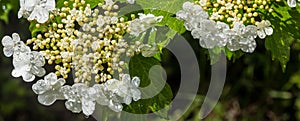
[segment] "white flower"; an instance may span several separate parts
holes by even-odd
[[[210,15],[210,19],[216,20],[219,19],[220,16],[218,12],[213,12],[211,16]]]
[[[67,101],[65,103],[66,108],[74,113],[78,113],[82,111],[82,95],[81,95],[84,89],[85,91],[88,87],[85,84],[81,83],[77,83],[73,85],[72,86],[72,87],[68,85],[63,86],[60,90],[63,94],[65,99],[67,99]]]
[[[204,20],[202,21],[201,22],[200,27],[193,30],[192,29],[192,33],[191,33],[193,37],[199,39],[199,44],[200,42],[201,47],[211,49],[215,47],[216,46],[222,47],[226,45],[228,40],[228,38],[224,32],[225,31],[229,29],[229,26],[226,24],[222,22],[215,22],[211,20]]]
[[[130,4],[134,4],[135,0],[128,0],[126,1]]]
[[[226,10],[231,10],[233,8],[234,4],[233,4],[229,2],[225,4]]]
[[[99,84],[95,84],[93,87],[89,87],[82,83],[77,83],[72,86],[72,87],[67,85],[62,87],[60,91],[62,92],[64,96],[67,100],[65,103],[66,108],[71,111],[75,113],[78,113],[82,111],[87,116],[92,115],[95,109],[96,102],[102,105],[108,105],[108,100],[104,94],[104,86]]]
[[[114,1],[112,0],[105,0],[105,5],[112,6],[114,5]]]
[[[104,93],[107,97],[108,99],[108,107],[112,110],[116,112],[118,112],[122,111],[123,107],[121,103],[123,102],[117,98],[120,97],[116,94],[120,92],[119,88],[121,85],[119,84],[121,84],[119,80],[113,79],[109,79],[111,80],[107,80],[107,81],[104,85]]]
[[[141,97],[141,93],[139,89],[138,88],[140,84],[140,79],[137,77],[133,77],[132,81],[129,74],[124,74],[122,77],[121,86],[119,88],[120,92],[119,90],[118,95],[122,96],[123,98],[124,103],[128,105],[131,103],[132,99],[135,101],[138,101]]]
[[[99,16],[96,22],[96,24],[100,27],[102,27],[105,23],[105,19],[104,21],[103,16]]]
[[[18,45],[22,44],[24,42],[20,41],[20,39],[19,34],[15,33],[14,34],[13,32],[12,37],[7,36],[3,37],[2,42],[3,47],[4,45],[3,51],[5,56],[8,57],[12,56],[14,52],[15,47]]]
[[[267,36],[265,35],[269,35],[269,36],[273,34],[273,28],[269,26],[271,26],[271,25],[270,21],[266,20],[263,20],[257,24],[257,29],[258,29],[257,34],[259,37],[259,38],[263,39]]]
[[[235,22],[233,28],[233,29],[227,31],[226,33],[230,36],[230,40],[227,45],[228,49],[231,51],[235,51],[240,49],[245,52],[251,53],[255,50],[256,46],[255,38],[257,37],[257,29],[254,25],[250,25],[246,26],[243,24],[239,22]]]
[[[151,57],[156,54],[160,52],[159,51],[157,45],[152,45],[152,46],[147,44],[144,44],[140,45],[137,49],[138,52],[141,52],[144,57]]]
[[[29,48],[30,47],[28,47],[24,45],[23,48],[21,45],[19,49],[18,49],[19,51],[14,53],[13,58],[13,65],[15,69],[13,69],[12,74],[13,77],[18,77],[22,76],[23,80],[26,82],[30,82],[34,80],[35,79],[35,75],[39,77],[42,77],[46,72],[44,68],[41,67],[44,66],[45,62],[45,60],[41,53],[34,51],[31,52]]]
[[[287,0],[287,4],[291,7],[296,7],[296,0]],[[299,1],[300,1],[300,0],[297,0]]]
[[[207,20],[209,16],[207,12],[203,10],[201,6],[199,5],[194,5],[193,3],[189,2],[185,2],[183,5],[183,10],[178,11],[176,14],[177,18],[183,20],[185,20],[184,25],[185,26],[187,30],[192,31],[194,29],[199,28],[200,24],[202,20]]]
[[[50,73],[44,77],[44,81],[43,79],[39,80],[34,84],[32,85],[32,89],[37,95],[38,93],[38,100],[41,104],[46,105],[48,106],[53,104],[57,99],[64,99],[64,98],[61,92],[60,93],[60,88],[65,84],[65,80],[62,78],[57,78],[56,74],[52,73]]]
[[[87,5],[84,11],[85,15],[87,16],[91,16],[92,15],[92,11],[90,7],[88,6]]]
[[[73,27],[74,25],[74,19],[73,21],[70,15],[66,17],[68,18],[67,19],[63,19],[62,22],[66,24],[65,26],[66,28],[70,27]],[[70,28],[70,29],[71,29],[72,28]]]
[[[147,14],[147,15],[140,13],[139,12],[139,17],[138,19],[134,19],[130,24],[129,27],[131,36],[132,35],[137,36],[141,33],[154,26],[156,23],[161,21],[163,17],[164,16],[159,16],[157,17],[152,14]]]
[[[207,2],[207,0],[200,0],[199,2],[201,6],[206,6]]]
[[[20,8],[18,12],[18,18],[25,17],[23,18],[28,18],[30,14],[31,11],[33,10],[37,0],[20,0]]]
[[[20,0],[20,7],[21,7],[18,13],[18,18],[24,17],[28,19],[29,20],[36,20],[40,23],[45,23],[49,18],[49,11],[51,11],[55,9],[55,0]],[[30,12],[30,16],[29,14]]]

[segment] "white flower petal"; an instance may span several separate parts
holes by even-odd
[[[51,85],[55,85],[57,82],[57,77],[55,73],[49,73],[49,74],[44,77],[44,78],[47,82],[48,83]]]
[[[112,111],[118,112],[122,111],[123,107],[120,103],[115,102],[111,100],[110,99],[109,105],[108,105],[110,109],[114,110]]]
[[[268,34],[269,36],[273,34],[273,28],[271,27],[267,27],[264,29],[267,36]]]
[[[49,85],[44,81],[46,80],[39,80],[34,84],[32,85],[32,89],[34,92],[34,93],[38,94],[42,94],[48,90],[50,89],[50,85]]]
[[[38,101],[42,104],[47,106],[51,105],[56,101],[56,97],[55,94],[54,94],[51,92],[48,92],[38,95]]]
[[[122,81],[126,83],[130,83],[131,79],[129,74],[124,74],[122,77]]]
[[[20,41],[20,37],[19,34],[15,33],[14,34],[13,32],[12,37],[13,42],[17,42]]]
[[[10,37],[8,36],[4,36],[6,37],[3,37],[2,41],[2,45],[5,46],[13,47],[14,45],[13,39]]]
[[[141,94],[140,90],[136,89],[132,89],[131,91],[132,95],[134,101],[139,101],[137,100],[141,99]]]
[[[128,0],[126,1],[130,4],[134,4],[135,0]]]
[[[288,5],[291,7],[296,7],[296,0],[287,0]]]
[[[41,53],[36,51],[32,51],[31,53],[32,59],[31,64],[32,62],[35,66],[39,66],[40,67],[45,65],[45,60]]]
[[[25,0],[20,0],[19,4],[20,2],[20,7],[23,8],[25,4]]]
[[[49,14],[47,10],[42,8],[40,8],[37,13],[36,18],[37,22],[41,23],[45,23],[49,18]]]
[[[242,46],[241,50],[248,53],[252,53],[255,49],[256,48],[256,44],[255,40],[251,40],[247,45]]]
[[[33,11],[34,7],[38,4],[36,3],[40,0],[25,0],[24,5],[24,9],[27,11]]]
[[[32,82],[35,78],[36,77],[32,74],[26,71],[23,71],[22,73],[22,77],[25,82]]]
[[[50,11],[55,9],[55,0],[47,0],[46,5],[45,9],[46,8],[49,12]]]
[[[3,48],[4,55],[7,57],[11,57],[12,56],[14,51],[12,47],[9,47],[7,46]]]
[[[125,96],[123,99],[124,103],[128,105],[130,104],[132,100],[131,96]]]
[[[264,39],[266,36],[265,31],[264,33],[263,29],[261,29],[257,31],[257,34],[259,38]]]
[[[44,68],[39,67],[35,66],[32,66],[30,72],[35,75],[39,77],[40,77],[44,76],[46,72]]]
[[[18,19],[22,18],[23,14],[23,10],[24,11],[21,7],[20,10],[18,12]]]
[[[11,75],[14,77],[20,77],[22,75],[20,71],[21,70],[13,69]]]
[[[79,103],[71,101],[66,101],[65,104],[66,108],[74,113],[78,113],[81,112],[82,108],[82,106],[81,102]]]
[[[140,83],[140,81],[139,77],[133,77],[131,84],[135,86],[135,87],[139,87]]]
[[[82,99],[82,110],[85,115],[88,116],[92,114],[93,114],[93,113],[95,109],[95,102],[90,100],[84,99]]]
[[[193,3],[189,2],[185,2],[183,5],[183,9],[187,11],[191,9],[193,7]]]

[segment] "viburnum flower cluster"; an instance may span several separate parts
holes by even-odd
[[[152,57],[159,52],[159,43],[153,42],[143,43],[143,37],[156,30],[155,25],[163,20],[163,16],[156,16],[152,14],[146,14],[142,13],[132,14],[130,17],[118,15],[119,5],[113,0],[105,0],[97,5],[92,6],[84,0],[74,0],[64,1],[62,5],[58,6],[54,0],[20,0],[20,8],[18,14],[18,18],[25,18],[31,23],[30,28],[33,36],[24,43],[18,33],[13,33],[12,36],[4,36],[1,42],[4,47],[3,52],[6,57],[12,57],[12,63],[14,68],[11,73],[13,77],[21,77],[26,82],[33,82],[37,80],[32,86],[33,92],[38,95],[38,101],[42,104],[47,106],[51,105],[57,100],[65,100],[65,107],[69,110],[75,113],[83,112],[86,116],[93,115],[96,105],[106,106],[116,112],[122,111],[124,104],[128,105],[135,101],[140,100],[142,93],[139,88],[141,81],[139,77],[130,75],[128,69],[128,65],[130,58],[139,53],[145,57]],[[218,47],[226,47],[231,51],[241,50],[250,53],[254,52],[256,45],[256,37],[263,39],[273,34],[273,29],[270,21],[259,18],[259,12],[272,13],[273,9],[270,6],[270,0],[217,0],[213,1],[207,0],[200,0],[193,3],[189,2],[184,3],[181,10],[176,13],[177,18],[184,21],[184,26],[192,35],[195,39],[199,39],[199,43],[201,47],[211,49]],[[288,5],[292,7],[296,7],[296,0],[287,0]],[[134,4],[136,0],[127,0],[127,3]],[[47,64],[49,68],[43,68]]]
[[[268,35],[272,35],[273,30],[269,21],[268,20],[264,20],[260,22],[256,21],[252,16],[257,17],[257,12],[251,13],[255,10],[248,8],[243,2],[243,5],[241,1],[232,2],[228,1],[227,4],[225,1],[219,0],[218,3],[214,4],[213,11],[211,15],[206,11],[211,3],[204,1],[200,1],[195,3],[187,2],[183,3],[183,10],[178,11],[176,14],[178,19],[184,20],[184,24],[187,30],[191,31],[192,36],[196,39],[199,39],[200,47],[211,49],[215,47],[222,47],[226,46],[231,51],[241,50],[245,52],[251,53],[255,50],[256,46],[255,38],[257,38],[257,34],[262,40]],[[245,9],[251,11],[246,14],[242,15],[239,13],[240,9]],[[222,21],[227,19],[226,23]],[[272,12],[272,10],[270,9],[267,11]],[[254,2],[254,6],[258,6]],[[252,22],[256,25],[251,25]],[[224,12],[228,12],[227,14]]]
[[[133,101],[138,101],[141,97],[141,93],[139,89],[140,81],[140,77],[130,77],[127,62],[129,58],[138,53],[157,53],[156,49],[142,49],[151,46],[143,43],[138,40],[129,40],[124,38],[126,34],[135,37],[151,28],[162,19],[162,16],[157,17],[151,14],[146,14],[139,13],[138,19],[133,16],[132,20],[126,20],[122,17],[119,17],[116,11],[120,7],[112,0],[105,0],[104,4],[99,3],[97,8],[93,9],[83,0],[75,0],[71,3],[65,1],[63,7],[59,8],[55,8],[56,5],[55,0],[20,0],[20,9],[18,15],[19,18],[26,18],[31,21],[35,28],[42,30],[33,34],[31,39],[28,39],[25,44],[17,33],[13,33],[11,37],[6,35],[2,40],[4,56],[13,57],[13,63],[14,69],[11,76],[18,77],[22,77],[24,81],[29,82],[34,81],[35,77],[44,77],[32,85],[32,89],[38,96],[38,101],[44,105],[51,105],[57,100],[66,100],[65,105],[67,109],[75,113],[81,112],[88,116],[93,114],[96,105],[106,106],[117,113],[123,110],[123,104],[129,105]],[[46,71],[43,67],[46,63],[52,65],[54,72]],[[131,0],[127,2],[133,4],[135,0]],[[73,79],[70,78],[73,71]],[[74,85],[67,85],[72,82]]]

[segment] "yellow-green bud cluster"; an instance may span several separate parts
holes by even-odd
[[[36,28],[40,29],[42,26],[44,30],[39,34],[26,42],[29,45],[33,44],[33,49],[41,52],[50,65],[55,64],[56,75],[67,79],[69,74],[73,68],[75,71],[75,77],[74,82],[77,83],[82,82],[89,84],[91,80],[95,80],[96,83],[104,82],[107,80],[112,79],[115,72],[122,73],[123,69],[126,67],[123,61],[119,59],[121,55],[132,56],[131,50],[133,53],[136,45],[125,45],[127,44],[123,39],[124,34],[131,31],[127,28],[131,21],[127,21],[123,18],[119,18],[117,13],[113,11],[119,9],[119,5],[98,4],[98,8],[92,10],[89,4],[85,4],[84,0],[72,0],[72,6],[69,2],[65,1],[63,7],[50,14],[50,20],[46,23],[42,25],[40,24],[36,24]]]
[[[203,9],[209,13],[210,15],[210,19],[213,20],[218,21],[222,21],[230,24],[231,26],[233,22],[241,22],[245,24],[254,24],[260,20],[259,16],[261,12],[265,12],[269,13],[273,12],[273,10],[270,6],[271,0],[200,0],[201,1],[197,1],[194,3],[201,5]],[[204,2],[206,1],[206,3],[202,3]]]

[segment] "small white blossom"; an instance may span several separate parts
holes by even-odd
[[[53,11],[55,8],[55,0],[20,0],[20,7],[21,7],[18,13],[18,18],[21,18],[22,16],[28,19],[29,20],[36,20],[40,23],[45,23],[49,18],[49,11]],[[29,12],[31,14],[28,16]]]
[[[141,13],[137,14],[139,15],[139,19],[135,19],[131,22],[129,26],[131,36],[132,35],[137,36],[141,33],[154,26],[156,23],[161,21],[163,17],[164,16],[159,16],[157,17],[152,14],[148,14],[146,15]]]
[[[189,2],[185,2],[183,5],[183,10],[178,11],[176,14],[177,18],[183,20],[185,20],[184,25],[185,26],[187,30],[191,31],[196,28],[199,28],[201,21],[204,20],[208,19],[209,16],[207,12],[203,10],[201,6],[199,5],[194,5],[193,3]]]
[[[215,22],[211,20],[204,20],[202,21],[201,22],[200,27],[196,29],[192,30],[192,36],[195,38],[199,39],[199,42],[202,47],[210,49],[214,48],[216,46],[222,47],[225,46],[228,40],[226,35],[225,35],[224,31],[229,29],[229,26],[226,24],[222,22]]]
[[[210,15],[210,19],[216,20],[219,19],[220,16],[218,12],[213,12],[211,16]]]
[[[296,0],[287,0],[288,5],[291,7],[296,7]],[[297,1],[300,2],[300,0]]]
[[[152,46],[147,44],[143,44],[141,45],[137,48],[137,52],[141,52],[144,57],[151,57],[156,54],[160,52],[159,51],[157,45],[152,45]]]
[[[23,18],[28,18],[30,14],[31,10],[32,12],[36,3],[36,0],[20,0],[20,8],[18,12],[18,18],[25,17]]]
[[[126,1],[130,4],[134,4],[135,0],[128,0]]]
[[[66,108],[71,111],[75,113],[78,113],[82,111],[87,116],[92,115],[95,109],[96,102],[102,105],[108,105],[108,100],[104,93],[104,86],[101,84],[96,84],[92,87],[89,87],[82,83],[77,83],[71,86],[66,85],[61,88],[60,91],[61,92],[62,92],[64,96],[67,100],[65,103]]]
[[[104,16],[99,16],[96,22],[96,23],[99,27],[103,27],[104,23],[105,25],[105,21],[103,17]]]
[[[140,79],[137,77],[133,77],[132,81],[129,74],[124,74],[122,77],[121,86],[119,88],[120,91],[118,93],[120,94],[117,94],[123,97],[123,99],[124,103],[128,105],[131,103],[132,99],[135,101],[138,101],[141,97],[141,93],[139,89],[138,88],[140,84]]]
[[[60,90],[63,94],[65,99],[67,99],[67,101],[65,103],[66,108],[74,113],[78,113],[82,111],[82,92],[88,88],[85,84],[81,83],[76,83],[71,86],[67,85],[63,86]]]
[[[45,62],[45,60],[41,53],[34,51],[31,52],[29,48],[30,47],[24,46],[26,47],[22,47],[24,51],[18,52],[19,53],[14,53],[13,58],[13,65],[15,69],[13,69],[12,74],[13,77],[18,77],[22,76],[22,77],[25,82],[30,82],[34,80],[35,79],[35,75],[39,77],[40,77],[44,76],[46,72],[44,68],[41,67],[44,66]],[[28,49],[25,49],[26,48]]]
[[[229,2],[225,4],[226,10],[231,10],[233,8],[234,4],[233,4]]]
[[[21,42],[20,39],[19,34],[15,33],[14,34],[13,32],[12,37],[7,36],[3,37],[2,42],[3,47],[4,45],[3,51],[5,56],[8,57],[12,56],[14,52],[15,46],[19,45],[24,42]]]
[[[199,3],[201,6],[206,6],[207,2],[207,0],[200,0]]]
[[[41,104],[46,105],[48,106],[53,104],[57,99],[64,99],[64,98],[61,92],[60,93],[60,88],[65,84],[65,80],[62,78],[57,78],[56,74],[52,73],[50,73],[44,77],[44,79],[39,80],[34,84],[32,85],[32,89],[37,95],[38,93],[38,100]]]
[[[88,6],[87,5],[84,11],[85,15],[87,16],[91,16],[92,15],[92,11],[90,7]]]
[[[232,51],[235,51],[240,49],[245,52],[251,53],[255,50],[256,46],[255,38],[257,37],[257,29],[254,25],[250,25],[246,26],[243,24],[239,22],[235,22],[233,28],[233,29],[227,31],[228,36],[230,36],[230,40],[227,45],[228,49]]]
[[[105,5],[112,6],[114,5],[114,1],[112,0],[105,0]]]
[[[35,75],[40,77],[44,75],[46,70],[41,67],[44,66],[45,62],[44,58],[41,53],[34,51],[31,52],[30,48],[23,43],[23,41],[20,41],[20,38],[18,34],[17,33],[13,33],[12,38],[8,36],[6,36],[2,39],[2,43],[4,47],[3,49],[4,53],[5,56],[10,57],[12,54],[13,56],[13,65],[15,69],[13,69],[12,74],[12,76],[17,77],[18,77],[22,76],[23,80],[27,82],[30,82],[34,80],[35,76]]]
[[[269,36],[273,34],[273,27],[272,29],[271,24],[268,20],[264,20],[260,22],[257,24],[257,30],[258,28],[257,35],[260,37],[258,38],[264,39],[266,36],[267,34]]]
[[[138,77],[134,77],[131,81],[129,74],[125,74],[121,76],[121,81],[115,79],[111,79],[107,81],[104,85],[105,87],[104,89],[108,99],[109,100],[108,107],[116,112],[118,112],[122,111],[123,105],[122,107],[121,103],[130,104],[133,98],[134,102],[135,101],[139,100],[141,97],[141,93],[138,87],[140,83],[140,79]]]

